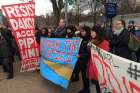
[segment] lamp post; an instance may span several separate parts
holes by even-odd
[[[113,16],[114,18],[117,14],[117,4],[116,0],[108,0],[106,4],[105,5],[106,15],[107,17],[110,21],[110,29],[112,29],[112,22]]]
[[[65,21],[67,27],[68,25],[68,0],[65,0]]]
[[[79,27],[80,17],[80,0],[76,0],[76,4],[77,8],[76,7],[77,15],[76,13],[77,17],[76,16],[77,19],[77,23]]]

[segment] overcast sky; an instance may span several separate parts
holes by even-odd
[[[36,10],[36,15],[46,15],[44,14],[48,13],[52,12],[52,3],[51,5],[50,0],[35,0],[36,4],[35,8]],[[0,0],[0,9],[2,5],[6,5],[13,4],[22,3],[23,0],[4,0]],[[27,0],[24,0],[25,1]]]

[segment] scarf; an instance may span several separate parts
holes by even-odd
[[[122,32],[124,28],[122,28],[120,29],[115,31],[114,34],[115,35],[119,36],[121,32]]]

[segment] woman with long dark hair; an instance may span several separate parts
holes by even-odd
[[[103,28],[99,25],[94,26],[91,30],[91,38],[89,43],[88,44],[88,49],[90,54],[91,54],[90,51],[91,53],[91,48],[92,44],[93,44],[100,48],[104,50],[109,51],[109,44],[107,40],[106,39],[105,32]],[[92,60],[90,56],[88,63],[87,70],[87,76],[89,80],[90,82],[91,80],[91,83],[96,85],[96,89],[97,93],[101,93],[99,84],[98,79],[96,76],[96,71],[98,71],[94,69],[96,69],[96,67],[92,62]]]
[[[41,37],[48,37],[48,29],[45,27],[41,29]]]
[[[82,27],[82,28],[80,32],[80,36],[82,40],[79,52],[79,55],[77,56],[78,60],[75,67],[72,78],[72,81],[78,81],[79,79],[79,73],[81,72],[82,75],[83,85],[84,86],[82,90],[78,92],[81,93],[89,93],[89,81],[87,77],[86,76],[87,63],[90,55],[89,54],[88,50],[87,45],[90,39],[90,28],[86,26]]]
[[[90,42],[93,44],[94,44],[100,48],[105,50],[108,51],[109,51],[109,43],[106,39],[105,31],[104,28],[103,28],[99,25],[97,25],[93,27],[91,31],[91,38]]]

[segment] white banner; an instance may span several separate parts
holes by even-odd
[[[98,78],[102,92],[103,93],[109,93],[107,92],[116,93],[140,93],[140,64],[133,61],[128,60],[112,54],[105,51],[93,45],[92,49],[91,50],[92,57],[92,61],[96,66],[98,74]]]

